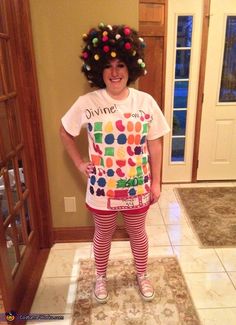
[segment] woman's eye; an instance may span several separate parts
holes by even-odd
[[[121,63],[117,65],[119,68],[124,68],[125,66],[125,64]]]
[[[106,65],[105,64],[104,69],[108,69],[112,66],[109,65]]]

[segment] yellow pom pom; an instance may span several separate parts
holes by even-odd
[[[111,57],[115,58],[117,54],[115,53],[117,52],[112,51],[111,53]]]
[[[97,62],[100,58],[98,54],[95,54],[94,57],[94,58]]]

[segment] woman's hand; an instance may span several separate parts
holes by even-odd
[[[94,164],[93,166],[92,162],[88,161],[90,162],[81,162],[78,167],[77,167],[80,172],[88,177],[89,177],[89,176],[92,172],[94,168]]]
[[[160,187],[160,183],[153,183],[151,184],[150,193],[150,204],[152,204],[156,203],[159,199],[161,192]]]

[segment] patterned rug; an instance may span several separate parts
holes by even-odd
[[[149,258],[148,270],[156,291],[155,298],[150,302],[143,301],[138,292],[135,276],[135,271],[132,259],[113,260],[109,261],[108,270],[108,279],[109,301],[105,304],[101,304],[97,303],[93,296],[94,276],[94,260],[82,260],[78,282],[77,295],[74,307],[73,320],[72,325],[171,325],[199,325],[200,322],[179,266],[177,259],[174,257],[163,257],[161,258]]]
[[[207,247],[236,247],[236,187],[213,187],[211,188],[180,188],[176,189],[180,199],[191,222],[193,228],[199,239],[202,246]]]

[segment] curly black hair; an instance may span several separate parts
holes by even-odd
[[[92,86],[96,86],[100,88],[106,88],[105,84],[103,80],[103,71],[105,67],[111,60],[116,58],[125,63],[129,71],[128,85],[133,82],[139,77],[146,74],[144,59],[144,53],[145,43],[143,39],[139,37],[137,31],[125,25],[107,25],[100,23],[98,27],[90,30],[88,34],[83,34],[83,39],[86,44],[83,49],[80,57],[84,63],[81,70],[85,75],[91,85]]]

